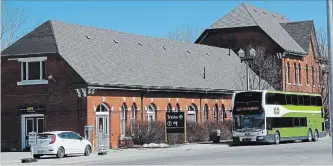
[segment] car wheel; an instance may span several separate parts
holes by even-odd
[[[275,132],[275,137],[274,142],[275,144],[279,144],[280,142],[280,136],[279,132]]]
[[[57,152],[56,156],[58,157],[56,158],[63,158],[65,155],[65,149],[62,147],[60,147]]]
[[[33,155],[33,158],[40,159],[41,155]]]
[[[91,148],[88,144],[85,148],[84,154],[85,156],[89,156],[91,152]]]
[[[316,129],[313,134],[314,136],[313,137],[313,141],[316,142],[317,141],[319,136],[318,135],[318,131]]]

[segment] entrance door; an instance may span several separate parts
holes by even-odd
[[[39,133],[44,132],[44,118],[42,117],[26,117],[24,121],[25,125],[24,132],[25,137],[23,138],[26,140],[21,140],[25,142],[25,148],[26,150],[30,150],[30,146],[28,141],[29,133],[30,132],[35,132]]]
[[[97,145],[97,149],[99,144],[100,145],[104,145],[104,148],[108,149],[109,147],[109,116],[105,115],[103,116],[96,116],[96,134],[97,138],[96,139],[98,144]],[[99,139],[103,138],[102,139],[102,140]],[[100,135],[101,134],[103,135]]]

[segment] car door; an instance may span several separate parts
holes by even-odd
[[[65,152],[66,154],[73,153],[74,150],[73,147],[74,146],[70,137],[70,134],[67,132],[61,132],[63,133],[59,133],[58,136],[62,139],[60,140],[59,141],[59,146],[63,146],[65,150]]]
[[[83,142],[80,136],[73,132],[69,132],[69,134],[70,136],[73,149],[73,153],[83,153],[84,151],[84,149],[82,143],[83,145]]]

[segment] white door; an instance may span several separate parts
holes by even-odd
[[[107,115],[103,115],[105,116],[96,116],[96,133],[97,147],[98,149],[98,145],[104,145],[104,148],[109,148],[109,116]]]
[[[29,141],[28,142],[29,137],[29,133],[31,132],[35,132],[35,123],[34,118],[26,118],[25,121],[25,136],[26,146],[30,148]]]

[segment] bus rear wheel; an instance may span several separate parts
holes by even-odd
[[[312,139],[315,143],[318,139],[319,135],[317,130],[315,130],[313,134],[313,139]]]
[[[275,137],[274,142],[275,144],[279,144],[280,142],[280,136],[279,132],[275,132],[275,136],[273,137]]]

